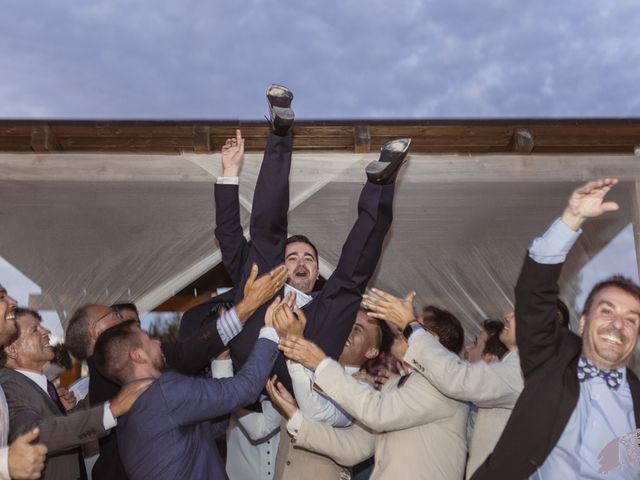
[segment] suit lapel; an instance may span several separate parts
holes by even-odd
[[[632,369],[626,368],[627,375],[627,379],[630,389],[633,403],[635,420],[636,424],[636,428],[640,428],[640,381],[636,375],[630,370]]]
[[[51,412],[55,415],[59,415],[60,413],[59,407],[56,405],[47,392],[43,391],[35,382],[21,373],[13,370],[14,369],[7,369],[7,373],[15,377],[16,381],[20,382],[25,388],[31,390],[33,394],[41,397],[46,405],[50,408]]]

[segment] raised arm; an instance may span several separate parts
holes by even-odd
[[[239,190],[238,179],[240,170],[244,160],[244,140],[241,135],[241,131],[237,129],[235,138],[227,139],[221,150],[223,173],[216,183],[214,191],[216,214],[216,224],[215,235],[221,248],[223,263],[233,282],[236,286],[240,283],[244,266],[248,258],[249,252],[249,246],[244,234],[240,220]]]
[[[355,424],[345,428],[335,428],[324,423],[311,420],[305,417],[299,409],[295,400],[282,384],[276,381],[275,377],[267,382],[266,388],[273,404],[281,413],[287,422],[287,430],[296,440],[297,447],[301,447],[330,457],[338,464],[346,466],[352,466],[370,457],[374,452],[375,447],[376,433],[368,431]]]
[[[412,366],[416,372],[422,375],[434,386],[444,394],[457,400],[474,402],[478,407],[495,408],[513,408],[523,387],[522,377],[518,368],[512,368],[499,362],[489,364],[483,361],[472,363],[464,361],[441,345],[434,336],[422,329],[413,333],[409,339],[409,347],[403,359]]]
[[[558,295],[558,279],[567,254],[579,236],[581,226],[588,219],[619,209],[615,202],[605,202],[604,197],[619,180],[606,178],[587,183],[573,192],[561,216],[544,234],[533,241],[526,258],[515,289],[515,307],[518,323],[516,334],[522,369],[525,378],[529,375],[553,355],[559,341],[560,327],[556,319],[556,302]]]
[[[311,342],[300,337],[281,339],[280,347],[287,357],[297,361],[316,372],[316,384],[349,414],[371,429],[381,432],[399,430],[439,420],[452,415],[453,410],[434,390],[427,381],[408,381],[400,388],[386,388],[381,391],[372,390],[368,385],[362,384],[346,373],[338,363],[328,357]]]

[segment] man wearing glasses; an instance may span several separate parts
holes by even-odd
[[[242,326],[258,307],[274,296],[282,288],[287,277],[287,269],[282,265],[258,278],[258,269],[254,266],[244,292],[244,297],[232,308],[218,317],[217,321],[207,323],[192,335],[180,342],[165,342],[160,345],[168,368],[189,375],[197,374],[210,363],[212,359],[223,351],[232,338],[240,332]],[[68,322],[65,342],[70,352],[78,359],[86,359],[89,370],[89,403],[94,405],[108,400],[116,395],[121,387],[102,375],[96,367],[93,355],[96,341],[105,330],[123,321],[123,317],[119,309],[102,305],[87,305],[77,310]],[[127,479],[126,474],[118,453],[117,438],[115,432],[100,439],[100,455],[92,470],[92,479],[97,480],[107,480]]]

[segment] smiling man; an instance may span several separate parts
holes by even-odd
[[[0,382],[6,395],[9,411],[9,439],[12,440],[38,426],[40,433],[40,441],[49,449],[42,478],[64,480],[81,478],[81,472],[84,468],[78,447],[82,444],[96,439],[116,424],[115,418],[127,412],[131,405],[148,386],[150,382],[142,382],[127,386],[111,401],[90,409],[67,413],[53,385],[43,373],[43,366],[54,358],[54,351],[49,342],[49,331],[40,324],[40,314],[31,310],[17,308],[14,312],[19,335],[4,347],[0,362],[4,368],[0,369]]]
[[[627,365],[637,342],[640,325],[640,286],[620,276],[611,277],[596,285],[588,296],[579,324],[581,337],[559,326],[557,312],[558,280],[565,257],[579,236],[584,221],[618,209],[618,204],[604,201],[605,194],[618,183],[616,179],[602,179],[587,184],[573,192],[562,215],[544,235],[533,241],[515,289],[517,326],[516,335],[525,387],[495,450],[473,475],[472,480],[503,478],[527,478],[535,480],[566,478],[594,479],[601,478],[599,454],[612,440],[635,430],[640,424],[640,382]],[[638,472],[628,465],[607,473],[606,479],[638,478]]]

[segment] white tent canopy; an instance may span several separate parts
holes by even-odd
[[[42,295],[30,299],[31,308],[56,309],[64,322],[75,308],[89,302],[112,303],[119,300],[134,300],[142,310],[152,309],[220,262],[220,253],[214,239],[213,183],[220,172],[220,155],[92,154],[66,153],[1,153],[0,158],[1,218],[0,254],[42,288]],[[412,155],[398,182],[394,222],[373,285],[401,295],[415,288],[420,304],[434,303],[457,313],[469,335],[477,333],[480,319],[498,315],[512,305],[514,284],[529,242],[557,216],[571,190],[585,180],[605,175],[620,177],[623,183],[611,193],[622,210],[591,222],[570,257],[561,280],[563,295],[571,306],[579,288],[575,274],[630,221],[638,225],[636,178],[640,178],[640,164],[634,155],[595,156],[591,155]],[[377,153],[294,153],[291,177],[290,234],[305,233],[319,248],[322,275],[328,276],[337,263],[344,240],[356,216],[357,199],[365,178],[364,167]],[[253,191],[262,156],[249,152],[245,160],[240,189],[243,224],[247,231]]]

